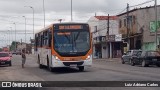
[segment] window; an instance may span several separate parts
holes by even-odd
[[[148,56],[160,56],[160,54],[157,52],[148,52]]]
[[[35,51],[37,51],[37,47],[39,46],[38,43],[38,34],[36,34],[35,37]]]
[[[47,42],[48,36],[48,34],[46,30],[44,33],[43,31],[43,46],[47,46],[48,44],[48,40]]]
[[[38,45],[40,48],[41,44],[41,37],[39,33],[37,39],[38,37]]]
[[[136,22],[136,17],[134,16],[132,16],[133,22],[134,25]]]
[[[94,32],[97,32],[97,26],[94,26]]]
[[[40,40],[41,44],[40,42],[40,47],[44,46],[43,45],[43,32],[40,37],[41,38]]]
[[[48,46],[51,47],[52,38],[52,34],[50,28],[48,31],[48,39],[49,37],[48,42]]]
[[[128,20],[124,19],[124,26],[126,27],[127,26],[127,22],[126,21]]]
[[[119,28],[123,27],[122,26],[122,21],[120,19],[119,24]]]
[[[9,57],[9,54],[7,53],[0,53],[0,57]]]

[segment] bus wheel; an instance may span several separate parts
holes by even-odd
[[[42,63],[41,65],[40,62],[40,58],[38,54],[38,58],[39,68],[42,69],[43,67]]]
[[[49,69],[49,71],[53,72],[55,70],[51,67],[47,68]]]
[[[79,66],[78,69],[79,67],[79,71],[84,71],[84,66]]]
[[[51,66],[50,68],[49,62],[48,55],[47,58],[47,69],[52,72],[53,72],[53,68]]]
[[[39,68],[42,69],[43,67],[43,65],[41,64],[39,64]]]

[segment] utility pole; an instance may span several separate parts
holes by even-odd
[[[110,20],[109,15],[108,13],[107,26],[107,34],[109,45],[108,43],[109,49],[109,58],[112,58],[112,48],[111,43],[109,39],[109,27],[110,29],[109,24],[110,26],[109,21],[110,21],[109,18]]]
[[[155,27],[156,25],[155,30],[155,37],[156,49],[158,49],[157,44],[158,46],[157,41],[157,20],[158,22],[157,17],[157,0],[155,0],[155,25],[156,23]]]
[[[24,17],[25,21],[25,43],[27,43],[26,40],[26,17],[25,16],[21,16]]]
[[[71,22],[73,20],[72,9],[72,0],[71,1]]]
[[[107,26],[107,31],[108,41],[109,39],[109,13],[108,15]]]
[[[13,40],[12,33],[12,28],[13,27],[9,27],[11,30],[10,29],[11,33],[10,31],[11,37],[11,44]]]
[[[23,7],[28,7],[32,9],[33,13],[33,40],[34,38],[34,8],[31,6],[25,6]]]
[[[43,1],[43,7],[44,19],[44,28],[45,26],[45,9],[44,0]]]
[[[128,51],[130,49],[130,45],[129,34],[129,4],[127,2],[127,43]]]
[[[10,35],[10,30],[8,30],[8,40],[9,44],[7,45],[10,45],[10,37],[11,33]]]
[[[15,46],[14,44],[15,48],[15,52],[16,50],[16,44],[17,46],[16,39],[16,23],[12,23],[15,25],[15,44],[14,42]]]

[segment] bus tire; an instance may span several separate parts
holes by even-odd
[[[43,67],[43,65],[41,64],[39,64],[39,68],[42,69]]]
[[[49,59],[47,54],[47,69],[52,72],[53,72],[53,68],[51,67],[50,67],[49,63]]]
[[[79,67],[79,71],[84,71],[84,66],[79,66],[78,69]]]
[[[42,69],[43,67],[42,63],[41,65],[40,62],[40,58],[38,54],[38,58],[39,68]]]

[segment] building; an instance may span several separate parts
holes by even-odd
[[[30,41],[32,45],[32,54],[34,54],[34,46],[35,40],[34,39],[30,39]]]
[[[27,53],[31,54],[32,52],[32,44],[28,44],[21,42],[23,43],[18,43],[17,48],[18,51],[20,51],[25,48],[26,48],[26,53]]]
[[[3,47],[3,51],[5,52],[9,52],[9,48],[7,47]]]
[[[156,43],[155,32],[155,25],[156,27],[155,20],[155,10],[154,6],[149,6],[151,7],[147,7],[134,9],[128,12],[128,16],[127,15],[127,12],[125,12],[116,16],[120,17],[119,18],[119,33],[122,34],[122,37],[125,42],[127,42],[127,35],[128,37],[128,49],[134,49],[151,50],[156,50],[156,46],[157,48],[155,41]],[[157,10],[158,22],[157,21],[158,25],[158,39],[157,37],[158,44],[159,46],[160,38],[159,34],[160,20],[160,6],[157,6]],[[128,17],[128,23],[127,22],[127,17]],[[127,29],[127,24],[128,26],[128,30]],[[127,34],[127,30],[128,32]]]
[[[93,41],[93,58],[105,58],[120,57],[121,55],[121,47],[120,49],[122,41],[121,40],[121,35],[119,35],[118,30],[119,32],[118,27],[118,17],[116,16],[95,16],[91,17],[88,21],[89,26],[90,24],[91,30]],[[117,41],[115,41],[115,40],[116,37],[116,40],[119,40]],[[109,21],[109,26],[108,24]]]

